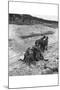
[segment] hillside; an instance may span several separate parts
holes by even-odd
[[[22,25],[31,25],[40,24],[44,24],[45,26],[48,25],[46,26],[57,28],[58,27],[58,23],[59,22],[55,21],[46,20],[39,18],[26,14],[9,14],[9,24],[13,24]]]

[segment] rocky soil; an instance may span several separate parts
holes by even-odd
[[[16,25],[10,24],[9,27],[9,74],[10,76],[25,75],[38,75],[45,74],[43,75],[48,74],[53,74],[58,73],[59,59],[59,53],[58,38],[58,28],[53,28],[42,25],[26,25],[20,26],[22,25]],[[49,60],[45,61],[46,60],[41,60],[37,62],[35,63],[37,64],[31,64],[31,66],[29,66],[24,63],[22,62],[24,61],[20,61],[20,57],[21,58],[23,59],[24,57],[24,53],[28,47],[32,47],[32,45],[34,45],[35,40],[36,40],[42,37],[42,35],[38,36],[30,37],[28,37],[24,39],[21,38],[21,36],[26,35],[31,35],[32,33],[34,34],[39,33],[45,35],[43,34],[47,33],[46,35],[49,37],[48,42],[48,50],[43,53],[44,58]],[[49,33],[48,32],[48,31],[53,32],[53,34]]]

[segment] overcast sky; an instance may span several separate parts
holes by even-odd
[[[30,3],[16,2],[9,2],[9,13],[13,13],[22,14],[28,14],[42,18],[46,19],[55,20],[57,21],[58,19],[58,5],[48,4],[43,4],[37,3],[39,4],[35,3]]]

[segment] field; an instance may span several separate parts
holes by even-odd
[[[53,74],[58,73],[58,68],[59,60],[58,62],[59,58],[59,53],[58,38],[58,27],[55,27],[55,25],[51,25],[54,27],[47,26],[43,24],[27,25],[19,25],[9,24],[9,40],[8,38],[9,44],[9,48],[8,46],[9,50],[9,75],[11,76],[26,75],[34,75],[49,74]],[[31,64],[31,66],[30,67],[18,59],[22,58],[22,59],[24,58],[24,54],[26,50],[28,47],[32,47],[34,45],[35,41],[36,40],[42,37],[44,35],[48,36],[48,50],[43,53],[45,59],[48,59],[48,61],[41,60],[37,62],[36,61],[36,65]],[[48,68],[45,68],[46,67]]]

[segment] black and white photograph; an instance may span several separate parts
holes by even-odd
[[[46,79],[50,74],[53,78],[54,76],[52,75],[56,75],[56,78],[54,80],[56,79],[58,83],[59,66],[59,33],[58,22],[59,24],[58,15],[58,5],[54,4],[42,3],[36,3],[20,2],[9,2],[8,22],[8,73],[9,77],[17,77],[17,78],[22,76],[24,77],[25,75],[27,79],[28,76],[33,76],[39,75],[36,77],[40,76],[44,77],[45,75]],[[10,81],[9,83],[11,83]]]

